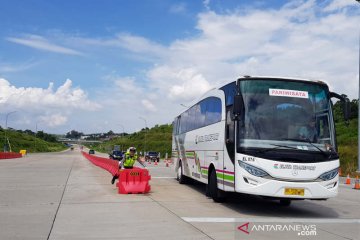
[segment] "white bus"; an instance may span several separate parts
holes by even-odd
[[[213,89],[206,93],[197,103],[175,118],[173,125],[173,131],[172,154],[179,183],[183,184],[190,178],[206,184],[206,194],[218,202],[225,200],[226,192],[236,192],[256,195],[279,199],[282,205],[290,205],[291,200],[302,199],[323,200],[337,195],[338,187],[338,179],[339,157],[337,151],[334,121],[331,98],[335,97],[343,102],[344,117],[346,121],[350,113],[350,106],[348,98],[344,95],[329,92],[328,86],[324,82],[274,77],[254,77],[246,76],[221,87]]]

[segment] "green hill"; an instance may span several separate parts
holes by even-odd
[[[8,138],[10,143],[11,149],[14,152],[18,152],[23,149],[28,150],[26,151],[31,153],[35,152],[51,152],[60,151],[66,149],[66,146],[63,144],[55,141],[53,142],[49,142],[26,133],[14,130],[7,129],[6,134]],[[3,147],[5,143],[5,136],[4,129],[0,129],[0,151],[3,151]]]
[[[127,149],[131,146],[135,146],[139,152],[148,151],[155,151],[160,152],[163,158],[167,152],[169,157],[171,155],[172,133],[172,125],[157,125],[150,129],[143,129],[139,132],[128,135],[121,137],[116,138],[98,145],[88,146],[93,148],[97,151],[104,152],[108,152],[113,149],[114,145],[120,145],[123,150]]]

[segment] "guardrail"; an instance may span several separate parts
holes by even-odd
[[[14,152],[0,152],[0,159],[6,159],[21,158],[22,156],[22,154]]]

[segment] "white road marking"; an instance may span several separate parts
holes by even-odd
[[[360,219],[347,219],[325,218],[272,218],[222,218],[200,217],[182,217],[183,220],[190,223],[225,223],[246,222],[266,222],[287,223],[291,222],[304,223],[360,223]]]

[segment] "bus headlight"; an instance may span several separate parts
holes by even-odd
[[[332,179],[335,178],[338,173],[338,168],[334,169],[330,171],[324,173],[319,176],[320,179],[324,181],[327,181]]]
[[[244,161],[238,161],[240,167],[241,167],[251,174],[258,177],[264,177],[269,175],[268,173],[263,170],[248,164],[243,162]]]

